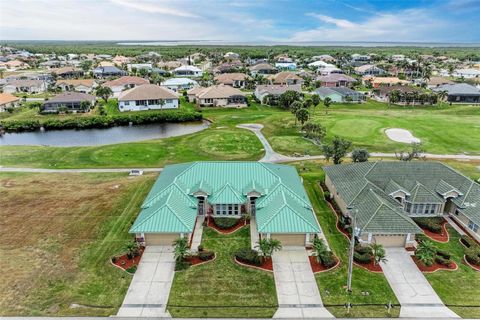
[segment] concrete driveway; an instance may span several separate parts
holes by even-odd
[[[168,246],[147,246],[139,264],[117,316],[134,317],[171,317],[166,308],[173,279],[175,262],[172,247]]]
[[[404,248],[386,247],[386,254],[387,262],[382,264],[382,268],[386,278],[394,292],[401,305],[400,317],[407,317],[418,318],[422,317],[439,318],[460,318],[452,311],[446,307],[413,261],[409,253]]]
[[[302,247],[285,247],[280,251],[273,254],[273,268],[279,308],[273,318],[334,318],[323,305],[315,278],[309,263],[307,251]]]

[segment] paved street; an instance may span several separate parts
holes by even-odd
[[[416,317],[421,318],[425,317],[442,318],[460,318],[452,311],[446,307],[413,261],[409,253],[404,248],[390,247],[386,247],[386,257],[388,261],[382,264],[382,268],[385,276],[401,305],[400,317]]]
[[[166,310],[166,306],[174,275],[174,269],[175,263],[172,251],[172,247],[156,246],[147,246],[125,297],[122,305],[117,315],[127,317],[170,317],[170,314]]]
[[[279,307],[273,318],[310,318],[314,317],[329,318],[333,318],[329,311],[324,307],[313,272],[309,263],[307,251],[302,247],[285,247],[280,251],[273,254],[273,265],[275,282]]]

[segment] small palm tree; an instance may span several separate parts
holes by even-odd
[[[280,241],[276,239],[263,239],[259,240],[256,246],[256,248],[260,251],[260,255],[262,259],[263,262],[265,258],[271,257],[274,251],[278,251],[281,250],[282,246]]]
[[[436,254],[437,249],[436,248],[432,241],[426,240],[422,240],[419,244],[419,245],[415,253],[415,256],[423,263],[428,266],[432,265],[434,261]]]
[[[325,243],[323,239],[316,238],[313,242],[313,255],[315,256],[318,263],[321,263],[321,257],[327,254],[328,252],[328,250]]]
[[[327,97],[326,97],[323,102],[325,109],[325,114],[328,115],[328,109],[330,106],[332,101],[331,98]]]
[[[178,238],[173,242],[174,250],[174,256],[176,261],[181,262],[179,261],[184,261],[187,256],[189,255],[188,246],[188,242],[187,238]]]
[[[376,265],[381,262],[387,262],[385,249],[384,249],[383,245],[375,243],[374,243],[370,245],[370,246],[374,260],[374,265]]]
[[[131,259],[139,253],[139,245],[136,241],[132,240],[130,241],[129,241],[125,244],[124,249],[127,253],[127,257],[130,259]]]

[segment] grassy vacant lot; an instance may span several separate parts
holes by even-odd
[[[205,248],[215,251],[217,257],[215,261],[202,265],[191,267],[185,271],[176,272],[168,303],[168,309],[173,317],[272,317],[277,307],[277,301],[273,274],[267,272],[241,267],[233,261],[234,252],[240,248],[250,246],[249,228],[245,227],[230,235],[222,235],[209,228],[204,228],[202,243]]]
[[[89,315],[104,316],[115,314],[122,301],[131,280],[130,276],[109,264],[109,257],[122,252],[125,242],[132,237],[127,232],[155,178],[153,174],[132,178],[122,174],[25,174],[1,173],[0,180],[1,211],[0,253],[2,264],[3,279],[0,283],[0,315],[33,316]]]
[[[463,318],[477,318],[480,314],[480,272],[474,270],[463,262],[464,248],[459,241],[460,236],[453,228],[448,227],[450,238],[449,243],[434,243],[439,248],[447,251],[452,255],[452,259],[456,262],[459,267],[458,271],[439,271],[429,274],[424,274],[442,300],[446,304],[455,312]],[[475,307],[460,307],[462,306],[477,306]]]
[[[214,121],[211,129],[188,136],[134,143],[92,147],[22,147],[8,146],[0,147],[1,157],[0,164],[5,166],[60,167],[86,167],[161,166],[168,163],[185,161],[221,159],[228,160],[248,160],[259,159],[263,153],[260,145],[252,134],[246,130],[236,129],[235,125],[242,123],[261,123],[265,125],[264,133],[276,151],[288,155],[295,153],[316,155],[321,153],[319,147],[301,137],[299,133],[300,127],[294,127],[294,117],[290,112],[253,103],[250,107],[245,109],[217,109],[207,108],[202,110],[205,117]],[[397,127],[411,130],[416,137],[422,139],[426,151],[432,153],[459,153],[480,154],[480,108],[471,106],[411,107],[395,107],[387,108],[386,104],[369,101],[364,104],[332,105],[327,116],[320,106],[313,116],[313,121],[321,123],[327,127],[327,138],[338,135],[353,141],[355,148],[363,147],[371,151],[391,152],[403,150],[407,146],[388,140],[383,129]],[[110,103],[107,108],[109,114],[115,113],[114,109]],[[190,104],[183,102],[183,108],[193,108]]]
[[[318,220],[333,252],[341,259],[341,266],[329,272],[320,273],[316,275],[317,282],[323,302],[330,311],[337,317],[385,317],[389,316],[384,305],[390,302],[394,304],[399,304],[393,292],[383,274],[378,274],[370,272],[358,267],[354,267],[352,280],[352,293],[348,294],[346,290],[347,276],[347,265],[348,241],[335,227],[336,220],[335,215],[330,209],[323,198],[322,192],[318,184],[319,181],[323,179],[323,173],[320,168],[310,164],[302,175],[307,192],[316,212]],[[348,315],[346,308],[342,306],[348,302],[352,303],[354,306]],[[391,316],[399,317],[399,307],[393,309]],[[368,296],[361,294],[365,291],[369,292]]]

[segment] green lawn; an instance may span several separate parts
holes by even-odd
[[[230,235],[222,235],[209,228],[204,228],[202,241],[202,245],[207,249],[215,251],[217,258],[212,262],[202,265],[191,267],[185,271],[176,272],[169,298],[168,309],[173,317],[254,317],[267,318],[272,317],[277,308],[277,301],[273,274],[240,266],[233,261],[234,252],[241,247],[250,247],[249,227],[245,227]]]
[[[470,267],[462,262],[464,252],[464,248],[459,241],[459,234],[452,228],[448,226],[448,230],[451,240],[447,243],[434,243],[438,248],[445,250],[452,254],[452,258],[460,268],[456,271],[439,271],[429,274],[425,274],[427,279],[445,304],[446,304],[455,312],[463,318],[477,318],[480,314],[480,272],[474,270]],[[469,306],[471,305],[478,307],[454,307],[457,306]]]
[[[389,317],[384,305],[390,302],[394,304],[399,304],[384,275],[370,272],[358,267],[354,267],[352,281],[352,293],[348,294],[346,290],[347,276],[347,265],[348,241],[335,227],[336,220],[335,215],[330,209],[323,198],[318,182],[323,179],[323,173],[319,166],[310,165],[306,166],[309,170],[301,174],[304,180],[304,184],[317,216],[317,218],[332,250],[341,260],[341,266],[331,271],[317,274],[316,277],[317,282],[323,302],[330,311],[337,317]],[[343,305],[348,302],[354,305],[349,314]],[[399,306],[393,309],[391,316],[398,317],[399,313]],[[369,296],[362,295],[362,291],[369,291]]]

